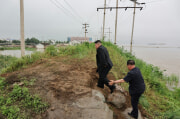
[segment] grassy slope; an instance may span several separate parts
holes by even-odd
[[[126,67],[126,61],[129,59],[134,59],[136,62],[136,66],[140,68],[144,78],[147,86],[146,91],[142,97],[140,101],[141,104],[145,109],[153,118],[158,119],[172,118],[173,119],[180,118],[180,89],[175,90],[174,92],[168,90],[165,84],[166,84],[167,81],[177,81],[171,79],[173,78],[164,76],[162,71],[160,71],[158,67],[155,67],[140,60],[133,56],[129,53],[124,51],[116,46],[110,43],[104,42],[103,45],[108,48],[109,53],[114,65],[113,69],[111,70],[117,79],[119,78],[123,78],[126,74],[128,71]],[[62,56],[71,56],[71,58],[82,58],[86,57],[95,59],[95,53],[96,53],[95,49],[94,44],[90,44],[86,43],[85,44],[74,46],[70,46],[62,48],[56,48],[52,46],[51,46],[47,48],[45,53],[36,53],[31,56],[32,57],[26,56],[21,59],[19,59],[14,62],[7,68],[2,71],[4,72],[14,72],[12,71],[18,70],[40,59],[45,57]],[[127,90],[128,84],[123,84],[122,86]]]

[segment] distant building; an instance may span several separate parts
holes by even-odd
[[[45,47],[44,46],[43,44],[37,44],[36,47],[37,51],[43,52]]]
[[[42,44],[37,44],[36,47],[38,49],[44,49],[44,45]]]
[[[49,43],[53,45],[57,42],[54,40],[49,40]]]
[[[92,42],[92,38],[87,37],[85,40],[85,37],[68,37],[68,42],[73,45],[74,44],[79,44],[84,42],[88,42],[91,43]]]

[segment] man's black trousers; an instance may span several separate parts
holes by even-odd
[[[131,104],[133,109],[131,113],[132,116],[136,118],[138,118],[138,107],[139,99],[142,94],[143,93],[137,93],[135,94],[131,94]]]
[[[110,70],[112,67],[111,66],[107,66],[107,67],[98,68],[99,77],[98,84],[97,86],[101,88],[104,88],[104,84],[110,88],[111,90],[113,87],[114,86],[110,86],[109,83],[110,82],[107,78],[107,75]]]

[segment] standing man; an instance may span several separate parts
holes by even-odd
[[[142,95],[145,90],[145,85],[144,80],[140,71],[136,66],[135,68],[135,61],[133,60],[128,60],[127,62],[127,66],[130,71],[128,73],[124,78],[125,79],[122,79],[114,81],[109,82],[109,85],[115,85],[113,84],[118,83],[129,82],[129,91],[131,98],[131,104],[133,109],[131,113],[128,113],[128,115],[135,118],[136,119],[138,119],[138,104],[140,96]]]
[[[115,85],[109,85],[109,81],[110,82],[107,78],[107,75],[111,68],[112,68],[113,64],[111,60],[110,59],[109,54],[106,48],[103,46],[102,45],[100,40],[96,40],[98,41],[95,41],[95,45],[97,52],[96,56],[97,68],[97,72],[99,73],[99,77],[98,84],[97,86],[101,88],[104,88],[104,84],[109,87],[109,88],[111,91],[112,94],[115,88]]]

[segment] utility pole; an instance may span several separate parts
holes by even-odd
[[[116,6],[116,7],[104,7],[104,8],[97,8],[97,11],[99,11],[100,9],[110,9],[110,12],[112,9],[116,9],[117,10],[117,9],[125,9],[126,11],[127,9],[131,9],[132,8],[134,9],[134,16],[133,16],[133,30],[132,29],[131,44],[132,44],[133,32],[134,31],[134,22],[135,22],[135,9],[138,8],[141,10],[143,9],[143,7],[136,7],[136,4],[137,3],[136,0],[134,1],[134,4],[135,4],[134,7],[118,7]],[[115,43],[114,44],[116,44],[117,26],[115,27]],[[138,3],[138,4],[145,4],[145,3]],[[132,49],[132,46],[130,50],[130,53]],[[116,16],[116,17],[118,17]],[[117,24],[116,24],[117,25]]]
[[[132,45],[134,32],[134,27],[135,19],[135,15],[136,9],[134,8],[133,17],[132,30],[131,40],[130,45],[130,53],[132,53]],[[134,0],[134,7],[137,7],[136,6],[136,0]]]
[[[25,47],[24,34],[24,1],[22,0],[20,0],[20,25],[21,39],[21,57],[25,56]]]
[[[105,24],[105,19],[106,9],[104,9],[104,13],[103,24],[103,36],[102,37],[104,41],[104,36]],[[106,0],[104,0],[104,8],[106,8]]]
[[[110,34],[112,33],[110,29],[110,27],[108,28],[109,30],[109,32],[105,32],[109,34],[109,43],[111,41],[110,38]]]
[[[86,33],[89,33],[87,31],[87,27],[89,27],[89,24],[86,23],[82,25],[84,25],[83,29],[84,27],[85,31],[84,34],[85,32],[85,41],[88,42],[86,37]]]
[[[115,39],[114,44],[116,44],[117,32],[117,25],[118,13],[118,9],[116,9],[116,14],[115,27]],[[118,0],[116,2],[116,7],[118,7]]]

